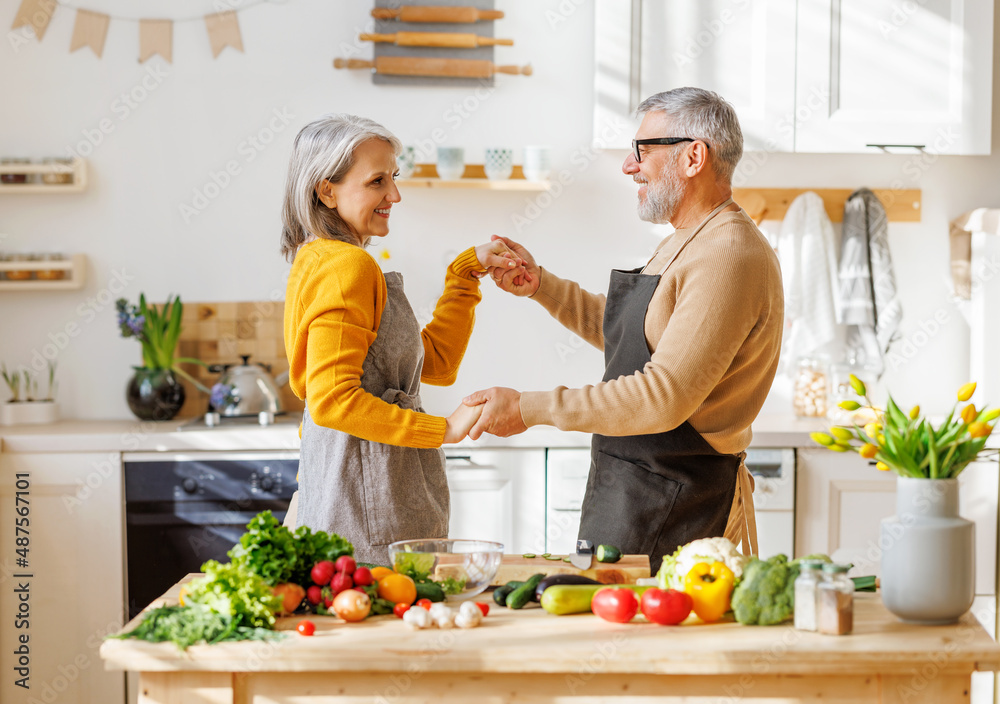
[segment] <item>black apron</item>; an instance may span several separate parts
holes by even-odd
[[[741,456],[717,453],[686,420],[678,427],[662,433],[616,437],[592,435],[592,463],[583,504],[579,538],[617,547],[625,554],[648,554],[654,575],[664,556],[673,553],[679,546],[696,539],[724,535],[734,499]],[[651,360],[644,333],[646,311],[662,275],[641,274],[641,268],[629,271],[612,270],[603,321],[606,368],[604,382],[641,371]],[[710,219],[732,202],[731,198],[714,210],[678,249],[664,270]]]

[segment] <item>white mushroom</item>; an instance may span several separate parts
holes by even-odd
[[[403,621],[411,627],[415,629],[425,629],[434,626],[434,620],[429,612],[419,606],[408,610],[403,615]]]
[[[437,626],[442,629],[448,629],[454,627],[455,612],[443,602],[432,604],[429,614]]]
[[[473,628],[479,626],[482,620],[482,614],[480,610],[474,602],[464,602],[460,607],[459,612],[454,621],[454,625],[460,628]]]

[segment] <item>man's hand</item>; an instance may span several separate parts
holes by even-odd
[[[530,296],[536,294],[540,281],[540,270],[532,256],[522,245],[504,237],[493,235],[490,241],[500,241],[520,259],[520,266],[512,270],[499,267],[492,267],[488,273],[496,285],[503,290],[518,296]]]
[[[479,405],[466,404],[462,403],[446,420],[446,429],[443,444],[457,443],[465,439],[470,430],[479,419],[482,412],[485,406],[481,404]]]
[[[522,419],[520,408],[520,392],[510,388],[494,387],[489,389],[476,392],[463,399],[463,404],[470,406],[478,406],[483,403],[482,413],[478,420],[468,433],[469,437],[474,440],[478,440],[484,432],[500,437],[506,437],[524,432],[527,428]]]

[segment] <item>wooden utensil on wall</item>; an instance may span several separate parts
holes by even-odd
[[[504,12],[495,10],[483,10],[473,7],[422,6],[404,6],[397,8],[376,8],[371,11],[372,17],[382,20],[398,20],[402,22],[419,23],[470,23],[500,19],[504,17]]]
[[[373,61],[336,58],[333,66],[338,69],[374,69],[377,73],[390,75],[471,78],[488,78],[497,73],[516,75],[532,75],[532,69],[529,64],[522,67],[515,65],[497,65],[487,60],[444,59],[404,57],[378,57]]]
[[[360,40],[381,43],[391,43],[397,46],[434,47],[453,48],[477,48],[483,46],[493,46],[498,45],[513,46],[513,39],[499,39],[468,33],[403,32],[397,32],[393,34],[363,33],[358,36]]]

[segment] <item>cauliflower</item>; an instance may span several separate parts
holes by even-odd
[[[735,545],[723,536],[696,540],[678,548],[672,555],[664,556],[657,578],[660,588],[684,591],[684,579],[693,566],[700,562],[710,563],[718,561],[723,563],[732,571],[737,584],[741,578],[748,558],[740,553]]]

